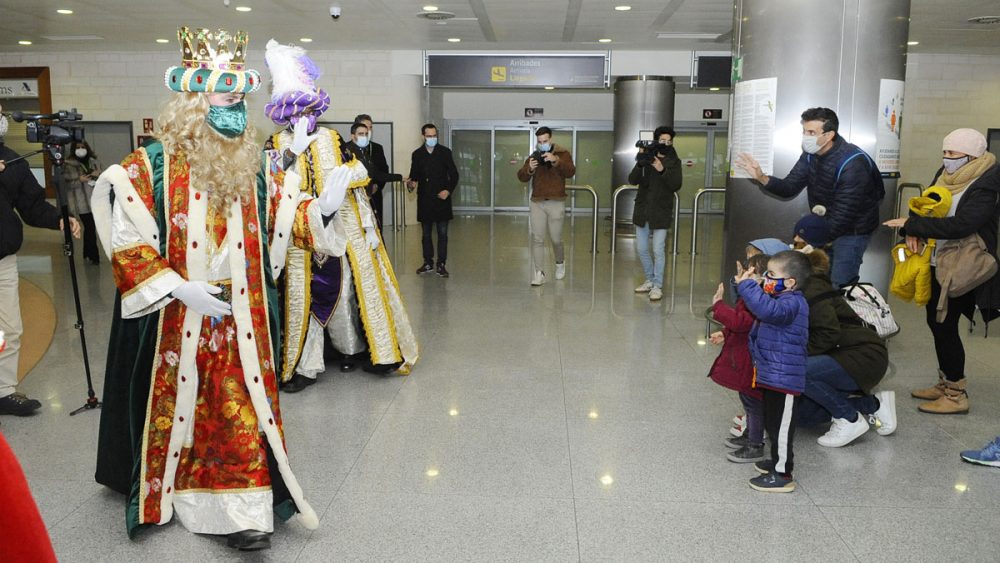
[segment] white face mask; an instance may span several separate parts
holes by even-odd
[[[74,154],[75,154],[77,158],[84,158],[86,157],[88,153],[87,149],[83,148],[77,148],[79,149],[75,149]]]
[[[8,122],[5,116],[0,115],[0,138],[4,138],[8,130]]]
[[[818,136],[803,135],[802,140],[801,146],[803,151],[809,154],[816,154],[821,150],[822,146],[817,143]]]
[[[965,157],[951,158],[943,158],[943,167],[948,174],[953,174],[970,161],[970,156],[963,156]]]

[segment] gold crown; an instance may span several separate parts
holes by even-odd
[[[237,31],[235,36],[220,28],[214,34],[210,29],[200,28],[193,31],[185,26],[178,29],[178,39],[181,45],[183,68],[195,68],[238,71],[244,70],[245,64],[245,54],[248,41],[248,34],[243,31]],[[232,50],[230,50],[230,40],[234,41]]]

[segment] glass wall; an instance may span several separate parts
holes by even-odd
[[[528,185],[522,182],[517,178],[516,173],[530,154],[534,143],[527,128],[504,130],[498,129],[494,131],[494,171],[493,175],[495,200],[493,208],[528,208]]]
[[[590,185],[598,194],[601,203],[606,207],[610,207],[613,189],[612,178],[613,131],[577,131],[576,138],[576,174],[574,183],[580,185]],[[588,208],[593,209],[589,194],[578,193],[576,207]]]
[[[453,205],[458,207],[492,209],[490,167],[492,158],[492,132],[488,130],[457,130],[452,133],[451,146],[460,180],[453,198]]]

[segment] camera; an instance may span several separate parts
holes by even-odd
[[[552,163],[544,159],[544,155],[549,153],[536,150],[529,156],[529,159],[533,159],[537,161],[539,166],[544,166],[548,168],[552,168]]]
[[[78,142],[84,140],[84,132],[81,127],[68,124],[79,121],[83,118],[74,107],[71,111],[63,110],[53,114],[25,114],[19,111],[11,113],[11,118],[16,122],[26,122],[26,138],[29,143],[39,143],[50,146],[67,145],[73,142]],[[52,125],[41,123],[42,120],[51,121]]]
[[[339,20],[342,14],[342,8],[336,5],[332,5],[329,10],[331,18],[335,21]]]

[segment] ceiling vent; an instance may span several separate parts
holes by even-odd
[[[417,17],[425,19],[434,21],[438,21],[449,20],[455,18],[455,14],[451,12],[441,11],[425,11],[417,14]]]
[[[991,25],[1000,24],[1000,16],[979,16],[977,17],[969,18],[967,21],[974,24]]]

